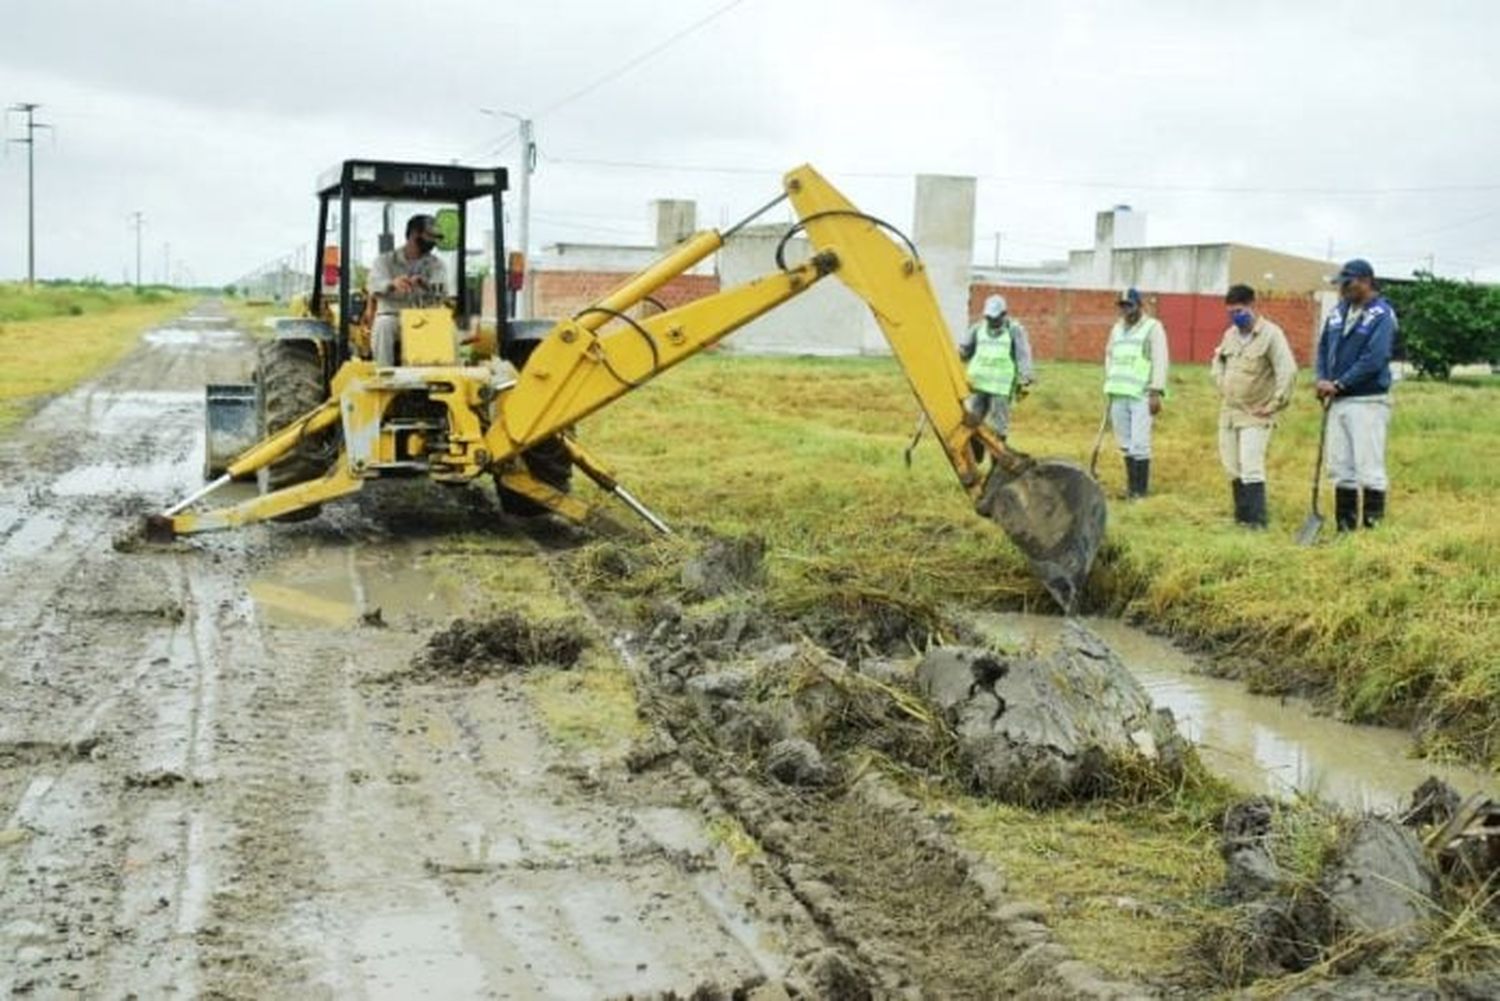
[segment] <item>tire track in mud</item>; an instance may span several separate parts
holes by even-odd
[[[1055,942],[1039,906],[1006,895],[1004,876],[976,854],[959,846],[942,823],[875,770],[826,789],[799,789],[768,779],[741,756],[721,746],[679,694],[663,688],[650,663],[668,650],[655,650],[655,635],[641,636],[597,609],[616,607],[606,600],[597,607],[572,580],[565,560],[543,549],[550,572],[601,635],[607,635],[634,677],[643,717],[653,726],[652,745],[670,749],[653,759],[690,765],[721,811],[741,825],[764,851],[766,867],[818,926],[829,948],[802,967],[814,998],[1021,998],[1138,1001],[1156,996],[1145,986],[1108,979]],[[709,659],[702,670],[710,672],[731,666]]]

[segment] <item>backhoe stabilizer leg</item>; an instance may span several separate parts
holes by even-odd
[[[273,517],[323,502],[320,485],[334,480],[343,483],[336,471],[344,469],[346,460],[342,452],[326,477],[269,493],[237,505],[205,512],[192,512],[188,509],[236,479],[246,478],[278,460],[294,449],[305,436],[319,433],[337,422],[341,413],[339,400],[334,398],[244,451],[225,467],[223,475],[162,512],[145,518],[144,537],[149,542],[169,542],[177,536],[234,527]],[[337,497],[358,489],[363,482],[357,478],[348,477],[353,487],[336,487],[330,497]],[[287,496],[311,488],[317,499],[293,501]]]
[[[620,484],[610,470],[595,456],[569,437],[564,437],[563,441],[575,465],[601,488],[616,498],[660,534],[667,535],[673,534],[669,525]]]
[[[258,496],[234,505],[202,511],[188,510],[173,514],[153,516],[147,520],[146,535],[150,541],[166,541],[181,536],[234,528],[270,519],[321,504],[358,491],[363,486],[364,480],[347,472],[347,458],[341,453],[329,472],[321,477]]]

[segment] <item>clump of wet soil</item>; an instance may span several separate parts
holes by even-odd
[[[1232,986],[1319,968],[1331,974],[1358,975],[1309,987],[1308,997],[1362,997],[1370,976],[1387,977],[1411,968],[1413,959],[1436,947],[1438,959],[1425,965],[1444,975],[1441,992],[1428,983],[1407,989],[1393,981],[1384,997],[1461,997],[1489,995],[1468,993],[1475,969],[1494,971],[1500,962],[1500,910],[1491,891],[1500,857],[1500,823],[1491,828],[1486,817],[1495,807],[1477,796],[1466,802],[1437,779],[1429,779],[1413,793],[1411,807],[1400,816],[1350,816],[1308,804],[1287,806],[1259,796],[1234,805],[1225,815],[1219,844],[1227,871],[1221,893],[1230,907],[1207,927],[1199,942],[1200,952],[1224,981]]]
[[[734,591],[764,585],[766,542],[758,536],[750,535],[739,537],[711,537],[697,554],[686,560],[679,574],[680,583],[686,595],[698,599],[712,598]]]
[[[566,620],[533,622],[515,611],[506,611],[487,619],[481,620],[458,619],[432,636],[404,676],[416,680],[452,680],[473,682],[492,676],[517,672],[545,665],[567,669],[575,666],[590,641],[580,624]]]
[[[948,647],[930,649],[917,668],[918,689],[956,731],[961,778],[971,789],[987,796],[1025,806],[1126,792],[1143,782],[1152,787],[1169,787],[1179,781],[1189,766],[1189,751],[1169,711],[1154,707],[1146,691],[1105,643],[1077,622],[1068,622],[1057,650],[1046,657],[1005,656],[981,649]]]

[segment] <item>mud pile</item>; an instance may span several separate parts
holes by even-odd
[[[1285,806],[1260,796],[1235,805],[1225,816],[1219,845],[1227,870],[1221,893],[1230,907],[1200,938],[1201,952],[1227,984],[1235,985],[1315,969],[1347,977],[1311,987],[1293,996],[1335,998],[1372,996],[1398,998],[1492,997],[1500,955],[1493,927],[1500,914],[1490,887],[1497,870],[1488,864],[1487,836],[1447,839],[1460,807],[1458,795],[1434,778],[1414,791],[1412,807],[1400,817],[1342,815],[1307,805]],[[1436,967],[1440,976],[1419,985],[1388,978],[1415,966]]]
[[[417,681],[446,680],[474,682],[493,675],[510,673],[543,665],[570,668],[576,664],[589,641],[579,624],[567,621],[533,622],[512,610],[481,621],[458,619],[431,637],[404,677]]]
[[[1058,649],[1046,658],[1008,657],[973,648],[937,648],[926,653],[915,674],[920,693],[940,712],[956,734],[962,778],[974,790],[997,799],[1031,805],[1107,794],[1153,770],[1169,781],[1181,776],[1188,750],[1169,711],[1157,708],[1123,663],[1101,640],[1076,622],[1068,622]]]

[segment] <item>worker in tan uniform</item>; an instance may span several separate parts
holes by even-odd
[[[408,219],[403,244],[377,257],[369,272],[368,289],[376,298],[376,314],[372,331],[372,353],[378,365],[395,366],[399,361],[400,309],[438,304],[446,293],[446,267],[434,252],[442,238],[433,215],[417,214]]]
[[[1169,351],[1165,329],[1159,320],[1145,313],[1142,295],[1136,287],[1123,290],[1118,300],[1119,318],[1111,330],[1106,348],[1106,375],[1104,391],[1109,401],[1109,418],[1124,459],[1127,478],[1126,499],[1144,498],[1149,492],[1150,466],[1153,420],[1160,413],[1167,390]]]
[[[1266,457],[1277,414],[1289,404],[1298,368],[1282,328],[1257,312],[1253,288],[1239,283],[1228,290],[1225,300],[1230,323],[1214,356],[1210,370],[1222,398],[1218,433],[1219,449],[1223,466],[1231,482],[1236,523],[1257,529],[1267,527]]]

